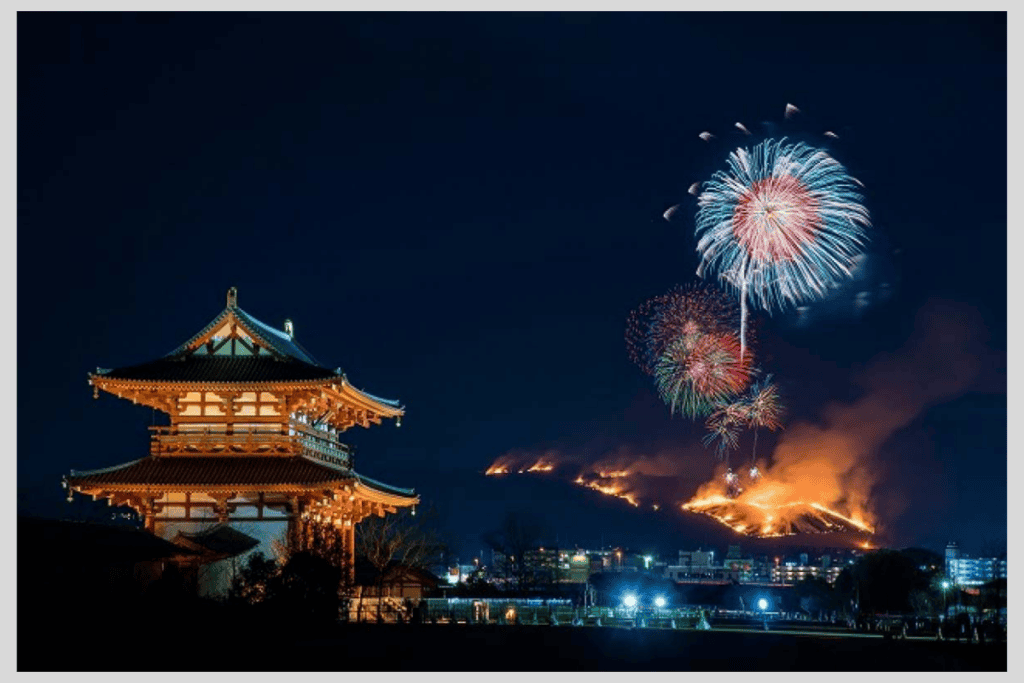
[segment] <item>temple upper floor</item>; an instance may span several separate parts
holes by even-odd
[[[99,369],[88,376],[96,397],[102,391],[152,407],[168,414],[172,425],[262,423],[282,424],[286,421],[322,425],[337,433],[355,425],[367,427],[386,418],[400,419],[405,411],[397,401],[380,398],[351,385],[341,370],[323,367],[296,341],[294,324],[285,320],[285,330],[279,330],[256,319],[237,306],[237,293],[233,287],[228,293],[227,306],[216,318],[188,340],[163,357],[139,364],[111,369]]]
[[[301,419],[290,419],[282,422],[238,422],[234,423],[194,422],[165,426],[151,426],[150,455],[157,456],[234,455],[302,455],[328,461],[346,468],[352,467],[352,448],[338,440],[336,431]]]

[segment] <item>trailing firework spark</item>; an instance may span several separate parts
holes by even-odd
[[[745,354],[747,303],[768,311],[824,296],[828,289],[851,275],[854,257],[860,253],[871,218],[844,167],[824,151],[801,143],[788,145],[785,139],[769,139],[749,149],[740,147],[728,155],[728,171],[716,171],[699,197],[696,231],[701,262],[697,274],[714,273],[738,292],[741,306],[741,349]]]
[[[626,327],[626,345],[631,359],[647,374],[654,374],[657,362],[671,344],[681,339],[687,344],[692,345],[699,335],[707,333],[728,334],[730,321],[736,317],[736,307],[732,300],[719,291],[708,286],[690,285],[675,287],[665,294],[649,299],[629,314]]]
[[[781,428],[782,407],[775,384],[771,382],[772,377],[769,375],[764,379],[754,383],[744,401],[745,417],[748,426],[755,429],[764,428],[774,431]]]
[[[705,446],[712,445],[717,439],[716,453],[719,459],[724,459],[728,449],[734,449],[738,447],[741,422],[733,419],[721,410],[715,410],[706,422],[709,432],[703,439]]]
[[[742,359],[739,342],[733,334],[706,333],[691,337],[683,336],[668,346],[655,365],[655,383],[662,398],[670,407],[671,411],[692,417],[705,416],[712,412],[716,404],[725,400],[744,390],[750,379],[752,369],[749,355]]]
[[[781,428],[782,409],[777,390],[770,375],[753,384],[746,395],[734,400],[717,402],[706,423],[709,432],[704,439],[705,446],[719,440],[716,452],[720,460],[727,454],[726,448],[737,448],[740,430],[746,428],[754,430],[754,438],[749,475],[752,480],[757,478],[761,475],[755,464],[758,432],[761,427],[774,431]]]

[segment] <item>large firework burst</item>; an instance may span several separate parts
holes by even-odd
[[[651,298],[629,314],[626,329],[626,343],[629,356],[645,373],[653,375],[658,361],[670,345],[681,340],[684,352],[692,349],[699,337],[704,334],[728,334],[730,321],[735,319],[736,307],[733,301],[716,289],[703,285],[675,286],[665,294]]]
[[[737,148],[727,158],[728,170],[715,172],[698,198],[699,208],[696,221],[697,249],[702,258],[697,274],[715,273],[738,292],[741,305],[741,354],[746,352],[746,302],[768,311],[823,296],[830,287],[850,276],[854,257],[860,253],[871,220],[853,181],[842,165],[824,151],[802,143],[788,144],[785,138],[767,140],[749,149]]]
[[[714,408],[715,404],[726,400],[745,389],[750,380],[752,368],[749,356],[741,358],[740,343],[732,333],[707,333],[690,340],[682,336],[668,346],[655,364],[655,382],[662,399],[669,404],[671,411],[692,417],[708,415]]]

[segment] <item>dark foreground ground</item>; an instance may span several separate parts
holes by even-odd
[[[89,621],[79,622],[80,627],[18,628],[18,671],[30,671],[630,671],[1006,671],[1007,649],[1006,643],[984,645],[926,640],[885,640],[879,636],[868,636],[722,629],[709,631],[547,626],[349,624],[313,629],[300,622],[269,624],[233,624],[204,620],[171,626],[152,613],[131,615],[117,627],[90,628]]]

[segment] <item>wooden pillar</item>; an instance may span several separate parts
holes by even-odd
[[[287,535],[287,540],[290,552],[297,552],[302,549],[304,532],[301,515],[303,511],[298,497],[293,496],[289,498],[289,511]]]
[[[148,497],[143,500],[142,509],[145,530],[151,533],[155,533],[155,511],[154,498]]]
[[[348,515],[342,527],[344,546],[345,560],[348,566],[349,578],[349,583],[354,583],[355,577],[355,569],[354,565],[355,557],[355,523],[352,517]]]

